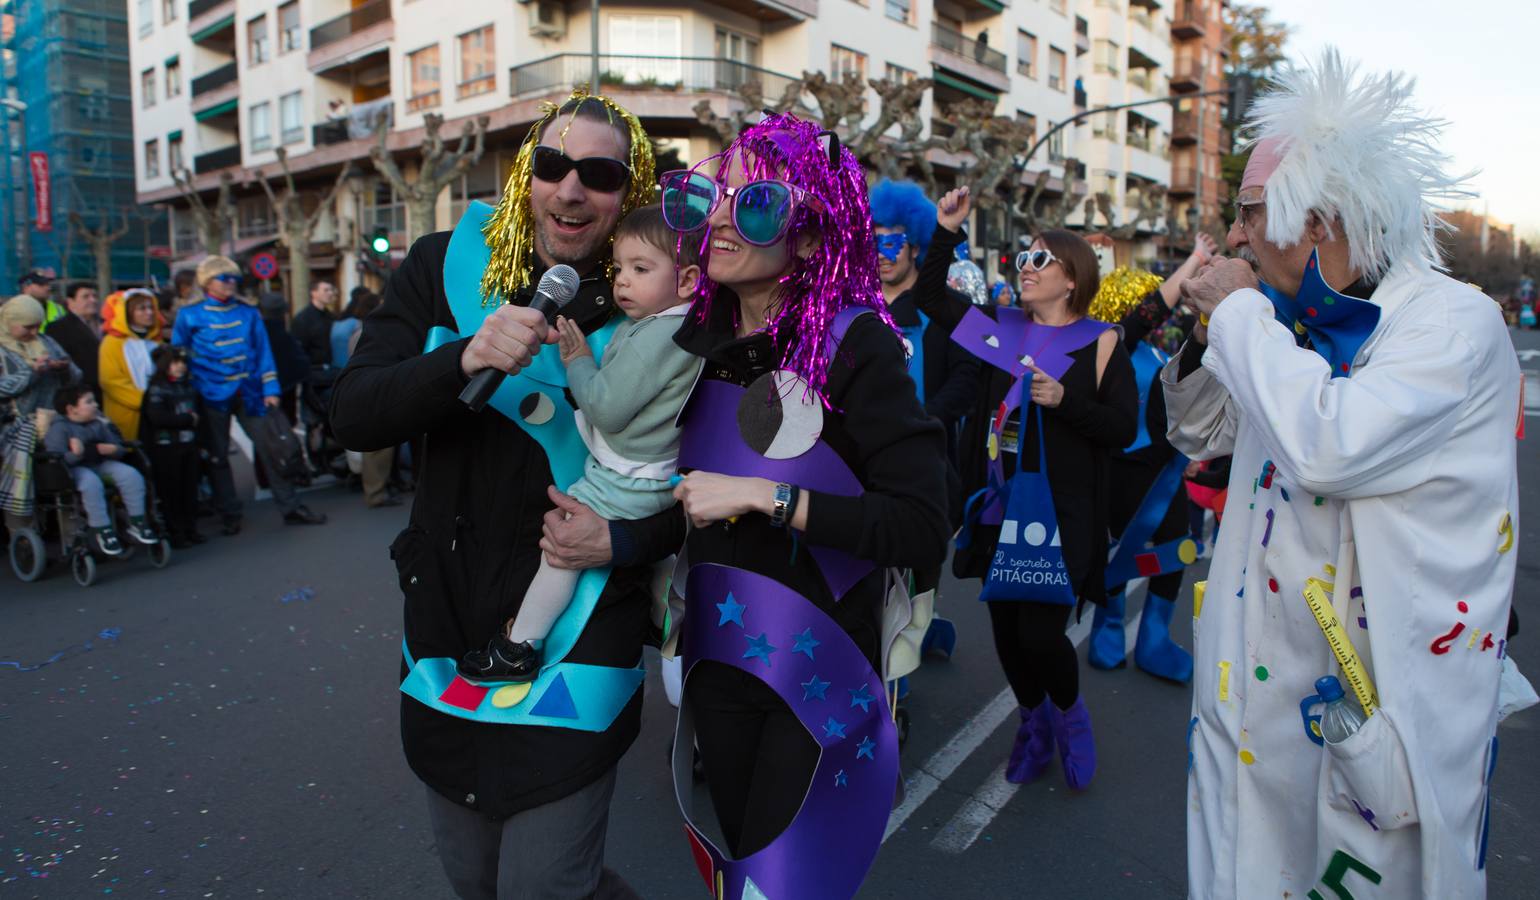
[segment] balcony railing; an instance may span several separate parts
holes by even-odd
[[[714,92],[732,92],[755,82],[766,100],[778,99],[797,78],[744,63],[715,58],[613,55],[600,55],[599,62],[601,87],[606,90],[638,90],[685,93]],[[510,68],[510,95],[514,98],[568,90],[572,85],[590,79],[591,57],[587,54],[560,54]]]
[[[1186,59],[1175,62],[1172,68],[1170,79],[1173,91],[1183,91],[1202,88],[1204,81],[1204,70],[1202,64],[1195,60]]]
[[[194,174],[203,174],[231,167],[240,165],[242,156],[240,146],[237,144],[198,155],[194,159]]]
[[[1143,135],[1136,132],[1130,132],[1127,136],[1126,142],[1128,146],[1148,152],[1152,150],[1153,143],[1151,138],[1147,135]]]
[[[215,9],[225,3],[229,2],[229,0],[190,0],[188,7],[188,17],[189,21],[197,18]]]
[[[1154,91],[1154,80],[1152,74],[1149,70],[1139,69],[1131,69],[1128,76],[1127,80],[1129,84],[1136,86],[1146,91]]]
[[[1208,23],[1208,9],[1206,4],[1200,0],[1180,0],[1175,7],[1172,23],[1172,35],[1179,39],[1195,38],[1204,36]]]
[[[388,96],[369,101],[353,104],[344,116],[314,125],[312,129],[312,144],[318,147],[366,138],[376,134],[382,122],[388,130],[393,122],[394,100]]]
[[[238,77],[238,68],[237,63],[231,62],[200,76],[194,78],[191,84],[191,94],[194,98],[236,81]]]
[[[1173,116],[1171,133],[1173,144],[1180,145],[1194,143],[1198,137],[1196,112],[1190,109],[1176,111]]]
[[[963,57],[972,59],[979,64],[1002,73],[1007,73],[1007,59],[1005,54],[991,48],[986,44],[968,38],[960,33],[938,23],[933,23],[932,44],[940,48]]]
[[[347,37],[373,25],[392,19],[391,0],[370,0],[370,2],[354,8],[348,12],[313,28],[310,35],[310,47],[312,51],[326,45]]]

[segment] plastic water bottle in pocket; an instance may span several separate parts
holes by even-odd
[[[1317,680],[1315,687],[1320,700],[1326,704],[1321,716],[1320,729],[1322,737],[1329,743],[1339,744],[1345,741],[1360,729],[1367,722],[1362,708],[1355,698],[1347,697],[1336,676],[1325,676]]]

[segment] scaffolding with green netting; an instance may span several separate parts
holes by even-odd
[[[0,297],[14,291],[17,278],[30,268],[52,268],[61,279],[96,281],[97,264],[83,230],[128,230],[111,246],[112,277],[118,287],[166,278],[165,263],[153,258],[149,248],[166,244],[164,213],[135,203],[135,144],[133,134],[127,0],[0,0],[0,54],[4,54],[0,96],[6,162],[0,169]],[[46,154],[48,175],[47,212],[41,222],[30,154]]]

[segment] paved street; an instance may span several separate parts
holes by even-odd
[[[285,529],[269,503],[251,507],[245,534],[181,553],[161,572],[141,560],[104,566],[97,586],[80,590],[60,568],[33,586],[0,572],[0,660],[32,666],[63,652],[62,659],[30,672],[0,664],[0,896],[354,897],[448,897],[426,824],[422,789],[403,764],[397,734],[400,602],[386,547],[406,519],[405,509],[366,511],[358,495],[329,488],[306,499],[333,519],[325,528]],[[1016,792],[999,777],[1015,723],[981,608],[962,585],[943,585],[943,612],[958,623],[962,646],[952,662],[929,662],[914,681],[913,733],[903,758],[910,791],[862,898],[1179,898],[1185,896],[1184,799],[1188,691],[1130,670],[1082,676],[1102,758],[1094,788],[1071,796],[1058,773]],[[609,860],[648,899],[705,897],[679,825],[663,759],[673,721],[650,655],[645,732],[624,761],[611,824]],[[1540,710],[1530,710],[1502,727],[1489,866],[1493,898],[1539,898]],[[1526,629],[1511,651],[1533,678],[1540,676],[1540,533],[1525,520],[1516,596]],[[1540,471],[1532,433],[1521,461],[1524,509],[1540,511]],[[1540,379],[1540,335],[1516,334],[1516,344]],[[1191,614],[1186,590],[1177,623]],[[1540,383],[1527,396],[1540,408]]]

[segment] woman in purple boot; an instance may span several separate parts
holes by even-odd
[[[1005,775],[1010,782],[1028,783],[1042,776],[1057,753],[1071,789],[1087,789],[1095,772],[1096,757],[1089,713],[1080,694],[1078,657],[1065,628],[1080,604],[1106,602],[1105,568],[1108,552],[1109,454],[1131,443],[1137,431],[1138,397],[1133,367],[1115,329],[1086,316],[1099,284],[1098,260],[1088,242],[1070,231],[1046,230],[1018,257],[1020,308],[969,309],[960,319],[940,308],[926,315],[957,321],[952,338],[985,361],[978,407],[969,417],[959,456],[969,508],[952,567],[957,578],[983,578],[998,656],[1019,705],[1020,724]],[[971,206],[966,187],[947,194],[938,205],[938,225],[928,257],[949,258]]]

